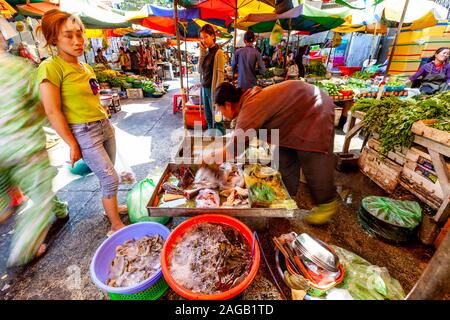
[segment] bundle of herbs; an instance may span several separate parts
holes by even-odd
[[[396,111],[389,115],[387,121],[384,123],[380,132],[381,152],[385,154],[398,147],[410,148],[414,140],[414,135],[411,129],[414,122],[427,119],[448,120],[450,117],[450,92],[446,92],[432,96],[428,99],[415,102],[409,100],[409,105],[397,109]],[[445,125],[441,128],[445,129]],[[447,130],[448,128],[448,121],[447,123]]]
[[[410,148],[414,140],[414,135],[411,130],[413,123],[420,120],[435,119],[439,121],[432,127],[449,132],[450,124],[450,92],[445,92],[429,97],[428,99],[416,101],[411,99],[400,99],[396,97],[388,97],[380,100],[370,99],[362,99],[357,102],[352,109],[352,112],[359,111],[365,112],[364,123],[366,134],[375,133],[379,133],[381,145],[381,153],[386,154],[396,148]]]

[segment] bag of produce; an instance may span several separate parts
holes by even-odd
[[[384,197],[371,196],[363,199],[361,203],[358,216],[358,220],[363,227],[370,233],[390,241],[397,242],[404,242],[410,240],[416,233],[417,228],[422,218],[421,208],[417,202],[396,200]]]
[[[272,30],[270,37],[270,44],[271,46],[275,46],[279,44],[281,41],[282,40],[284,31],[280,24],[278,20],[277,21]]]
[[[332,245],[332,246],[339,258],[346,272],[346,274],[343,282],[338,285],[336,288],[347,289],[353,299],[358,300],[402,300],[406,297],[403,288],[397,280],[391,277],[387,269],[374,265],[357,255],[340,247]]]
[[[396,200],[385,197],[370,196],[362,199],[362,204],[363,208],[376,217],[392,224],[403,227],[414,228],[420,224],[422,217],[422,213],[421,208],[417,202],[413,201]]]
[[[132,190],[128,193],[127,198],[127,203],[129,218],[132,223],[140,222],[145,221],[150,221],[157,222],[163,224],[167,223],[170,217],[150,217],[147,209],[147,205],[153,193],[155,188],[155,184],[151,178],[147,177],[135,185]]]

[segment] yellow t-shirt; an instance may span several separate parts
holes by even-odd
[[[46,79],[61,89],[61,105],[62,111],[69,124],[75,124],[91,122],[107,118],[107,113],[100,104],[99,95],[100,88],[93,70],[88,64],[82,63],[79,68],[65,61],[57,55],[42,62],[37,71],[37,83],[39,84]]]

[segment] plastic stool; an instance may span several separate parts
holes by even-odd
[[[176,114],[177,112],[182,111],[182,105],[179,105],[178,100],[179,102],[179,98],[183,98],[183,96],[186,100],[187,102],[187,98],[186,94],[178,93],[173,96],[173,114]]]

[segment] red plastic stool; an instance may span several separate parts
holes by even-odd
[[[187,102],[187,98],[186,94],[178,93],[173,96],[173,114],[175,114],[180,111],[182,111],[182,104],[179,103],[179,98],[183,98],[183,96],[186,100]]]

